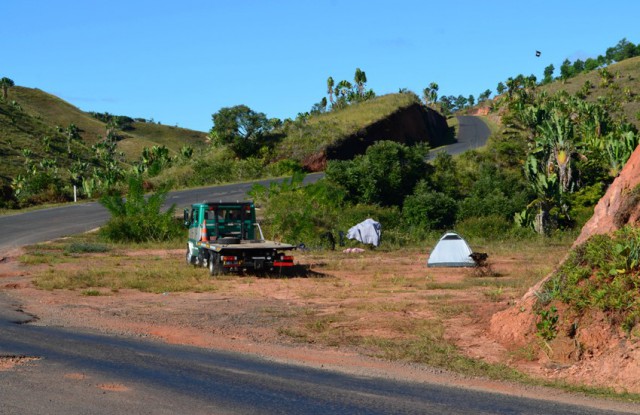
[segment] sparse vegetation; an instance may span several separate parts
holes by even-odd
[[[558,271],[545,285],[539,296],[540,313],[541,317],[556,315],[557,323],[557,314],[553,311],[555,302],[567,304],[579,317],[597,309],[608,315],[611,322],[630,334],[640,322],[640,284],[638,277],[640,270],[640,231],[636,228],[627,226],[611,235],[596,235],[573,251],[567,260]],[[547,324],[541,329],[547,337],[551,336],[553,325]],[[553,322],[547,318],[548,323]]]

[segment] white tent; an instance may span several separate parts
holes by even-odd
[[[356,225],[349,229],[346,235],[347,239],[355,239],[363,243],[367,244],[371,244],[375,246],[379,246],[381,235],[381,224],[374,220],[369,218],[362,222]]]
[[[427,266],[432,267],[471,267],[475,266],[474,260],[470,257],[472,250],[464,239],[456,233],[449,232],[444,234],[434,248],[429,257],[427,262]]]

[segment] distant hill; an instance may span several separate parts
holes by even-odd
[[[23,149],[31,150],[33,160],[37,162],[46,158],[55,159],[59,168],[63,169],[69,166],[73,159],[88,161],[92,156],[91,146],[107,135],[107,124],[88,113],[53,95],[38,89],[16,86],[9,90],[8,102],[0,101],[0,154],[2,158],[0,165],[0,179],[5,186],[23,169],[24,160]],[[138,121],[133,123],[126,131],[117,130],[119,151],[123,152],[127,164],[139,158],[143,147],[164,146],[174,153],[178,152],[182,146],[187,145],[197,149],[206,145],[206,133],[182,128]],[[66,140],[61,130],[66,128],[72,123],[78,128],[81,139],[71,143],[72,151],[69,155]]]

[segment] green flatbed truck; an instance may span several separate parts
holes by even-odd
[[[265,240],[260,226],[256,220],[255,205],[249,201],[239,202],[197,203],[184,210],[184,224],[189,229],[186,256],[186,263],[193,265],[207,267],[212,276],[223,274],[229,272],[244,272],[249,271],[257,273],[280,272],[284,269],[290,269],[294,264],[294,258],[288,252],[295,249],[293,245],[272,241]]]

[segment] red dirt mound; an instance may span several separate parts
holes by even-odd
[[[548,376],[577,381],[593,385],[607,385],[631,392],[640,393],[640,378],[638,378],[638,366],[640,362],[640,341],[637,336],[627,337],[603,315],[590,313],[580,316],[571,316],[567,310],[558,310],[561,316],[557,338],[543,346],[538,361],[541,370]],[[594,235],[610,233],[628,224],[636,224],[640,217],[640,146],[634,152],[621,172],[595,207],[593,216],[584,226],[573,246],[578,246]],[[503,345],[513,347],[533,344],[539,340],[535,336],[537,317],[534,310],[537,300],[536,294],[551,276],[551,273],[533,287],[513,306],[492,316],[490,329],[492,336]],[[580,320],[579,330],[575,333],[567,334],[565,329],[575,323],[576,319]]]

